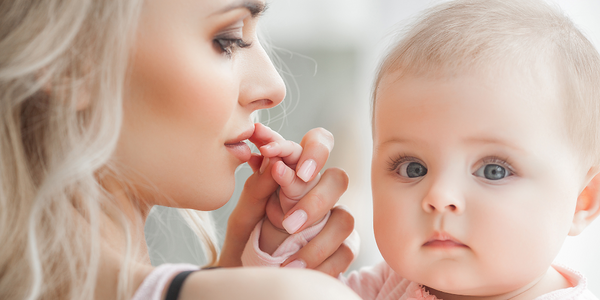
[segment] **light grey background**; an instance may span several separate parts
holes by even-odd
[[[373,237],[370,180],[370,162],[371,148],[369,95],[374,71],[380,55],[390,33],[401,24],[405,24],[421,10],[438,1],[417,0],[271,0],[267,11],[261,21],[261,29],[273,50],[284,77],[288,84],[288,95],[285,101],[285,109],[277,108],[272,112],[268,125],[278,130],[287,138],[299,142],[304,133],[314,127],[323,127],[334,133],[336,144],[327,166],[341,167],[347,171],[350,177],[350,186],[340,201],[351,209],[355,216],[357,229],[361,237],[361,251],[350,270],[382,261]],[[191,232],[172,210],[159,207],[153,211],[146,228],[151,257],[155,265],[164,262],[188,262],[203,264],[201,249]],[[579,270],[587,276],[590,288],[596,295],[600,295],[600,220],[596,220],[582,235],[568,238],[557,260]],[[562,0],[555,1],[596,45],[600,45],[600,0]],[[245,166],[238,170],[236,191],[231,201],[213,215],[220,227],[224,228],[228,214],[234,206],[244,181],[251,173],[249,167]]]

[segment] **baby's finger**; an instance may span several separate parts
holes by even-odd
[[[294,267],[303,267],[320,270],[335,277],[346,270],[355,257],[355,253],[345,242],[346,238],[350,236],[353,231],[354,225],[354,218],[346,208],[336,207],[332,212],[323,230],[305,246],[285,261],[281,266]]]
[[[255,123],[255,130],[253,134],[249,139],[249,141],[255,144],[259,148],[262,146],[272,142],[285,140],[280,134],[274,131],[268,127],[260,123]]]
[[[301,155],[303,149],[300,145],[292,141],[286,140],[277,140],[279,141],[274,141],[260,147],[259,150],[263,156],[268,157],[281,157],[286,164],[292,168],[295,169],[297,162]]]
[[[325,164],[334,145],[334,139],[332,134],[328,131],[322,128],[315,128],[308,132],[303,138],[300,144],[303,149],[301,156],[298,162],[296,170],[297,176],[301,178],[303,181],[307,182],[313,179],[318,174]]]
[[[321,219],[331,209],[346,190],[348,185],[348,175],[342,169],[336,168],[329,168],[324,172],[316,186],[305,196],[289,211],[285,215],[282,225],[288,233],[292,234],[307,227]]]
[[[299,179],[296,175],[293,169],[292,169],[283,162],[276,162],[271,169],[273,178],[276,182],[280,185],[281,189],[285,195],[293,200],[299,201],[303,197],[319,182],[320,178],[320,174],[313,180],[309,182],[305,182]]]

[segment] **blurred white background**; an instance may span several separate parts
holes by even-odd
[[[277,108],[270,113],[270,119],[263,113],[263,118],[269,126],[280,131],[287,138],[299,142],[304,133],[315,127],[323,127],[334,133],[336,144],[327,166],[344,168],[350,176],[350,187],[340,201],[351,209],[355,216],[356,226],[362,240],[360,254],[351,266],[351,270],[376,263],[382,260],[377,248],[372,231],[372,218],[370,180],[371,134],[369,102],[372,80],[377,63],[390,34],[399,26],[406,24],[422,10],[439,1],[423,0],[271,0],[267,11],[261,21],[262,32],[272,46],[274,56],[288,85],[288,94],[283,108]],[[190,237],[191,233],[174,212],[158,207],[148,221],[146,228],[151,255],[154,264],[165,262],[188,262],[202,264],[200,248]],[[582,272],[588,277],[589,286],[593,293],[600,297],[600,219],[596,221],[579,236],[568,238],[557,260]],[[552,0],[565,11],[596,46],[600,48],[600,0]],[[215,213],[216,222],[224,229],[228,214],[234,206],[244,181],[251,172],[248,166],[244,166],[238,171],[236,191],[232,201]]]

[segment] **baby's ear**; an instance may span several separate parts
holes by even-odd
[[[600,215],[600,166],[593,166],[589,171],[586,177],[589,182],[580,194],[577,200],[576,210],[575,211],[572,224],[569,233],[570,236],[575,236],[581,233],[594,219]]]

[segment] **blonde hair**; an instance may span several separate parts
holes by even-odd
[[[393,43],[379,66],[373,92],[373,109],[376,105],[377,89],[384,75],[393,73],[399,76],[451,76],[472,72],[497,73],[508,68],[517,68],[534,78],[541,69],[554,71],[553,76],[558,80],[563,98],[568,135],[581,152],[586,162],[600,164],[600,56],[592,44],[561,11],[540,0],[459,0],[440,4],[427,10],[406,32],[399,32],[397,41]]]
[[[0,115],[0,239],[0,299],[93,299],[101,254],[100,219],[106,217],[114,219],[127,235],[127,247],[119,278],[118,296],[121,300],[131,296],[131,266],[137,253],[130,236],[130,222],[99,183],[101,171],[111,169],[110,160],[118,140],[122,115],[122,96],[127,73],[128,58],[142,4],[140,0],[119,1],[71,0],[15,0],[0,2]],[[207,243],[212,263],[216,260],[216,248],[211,223],[204,213],[185,211],[185,215],[195,230]]]

